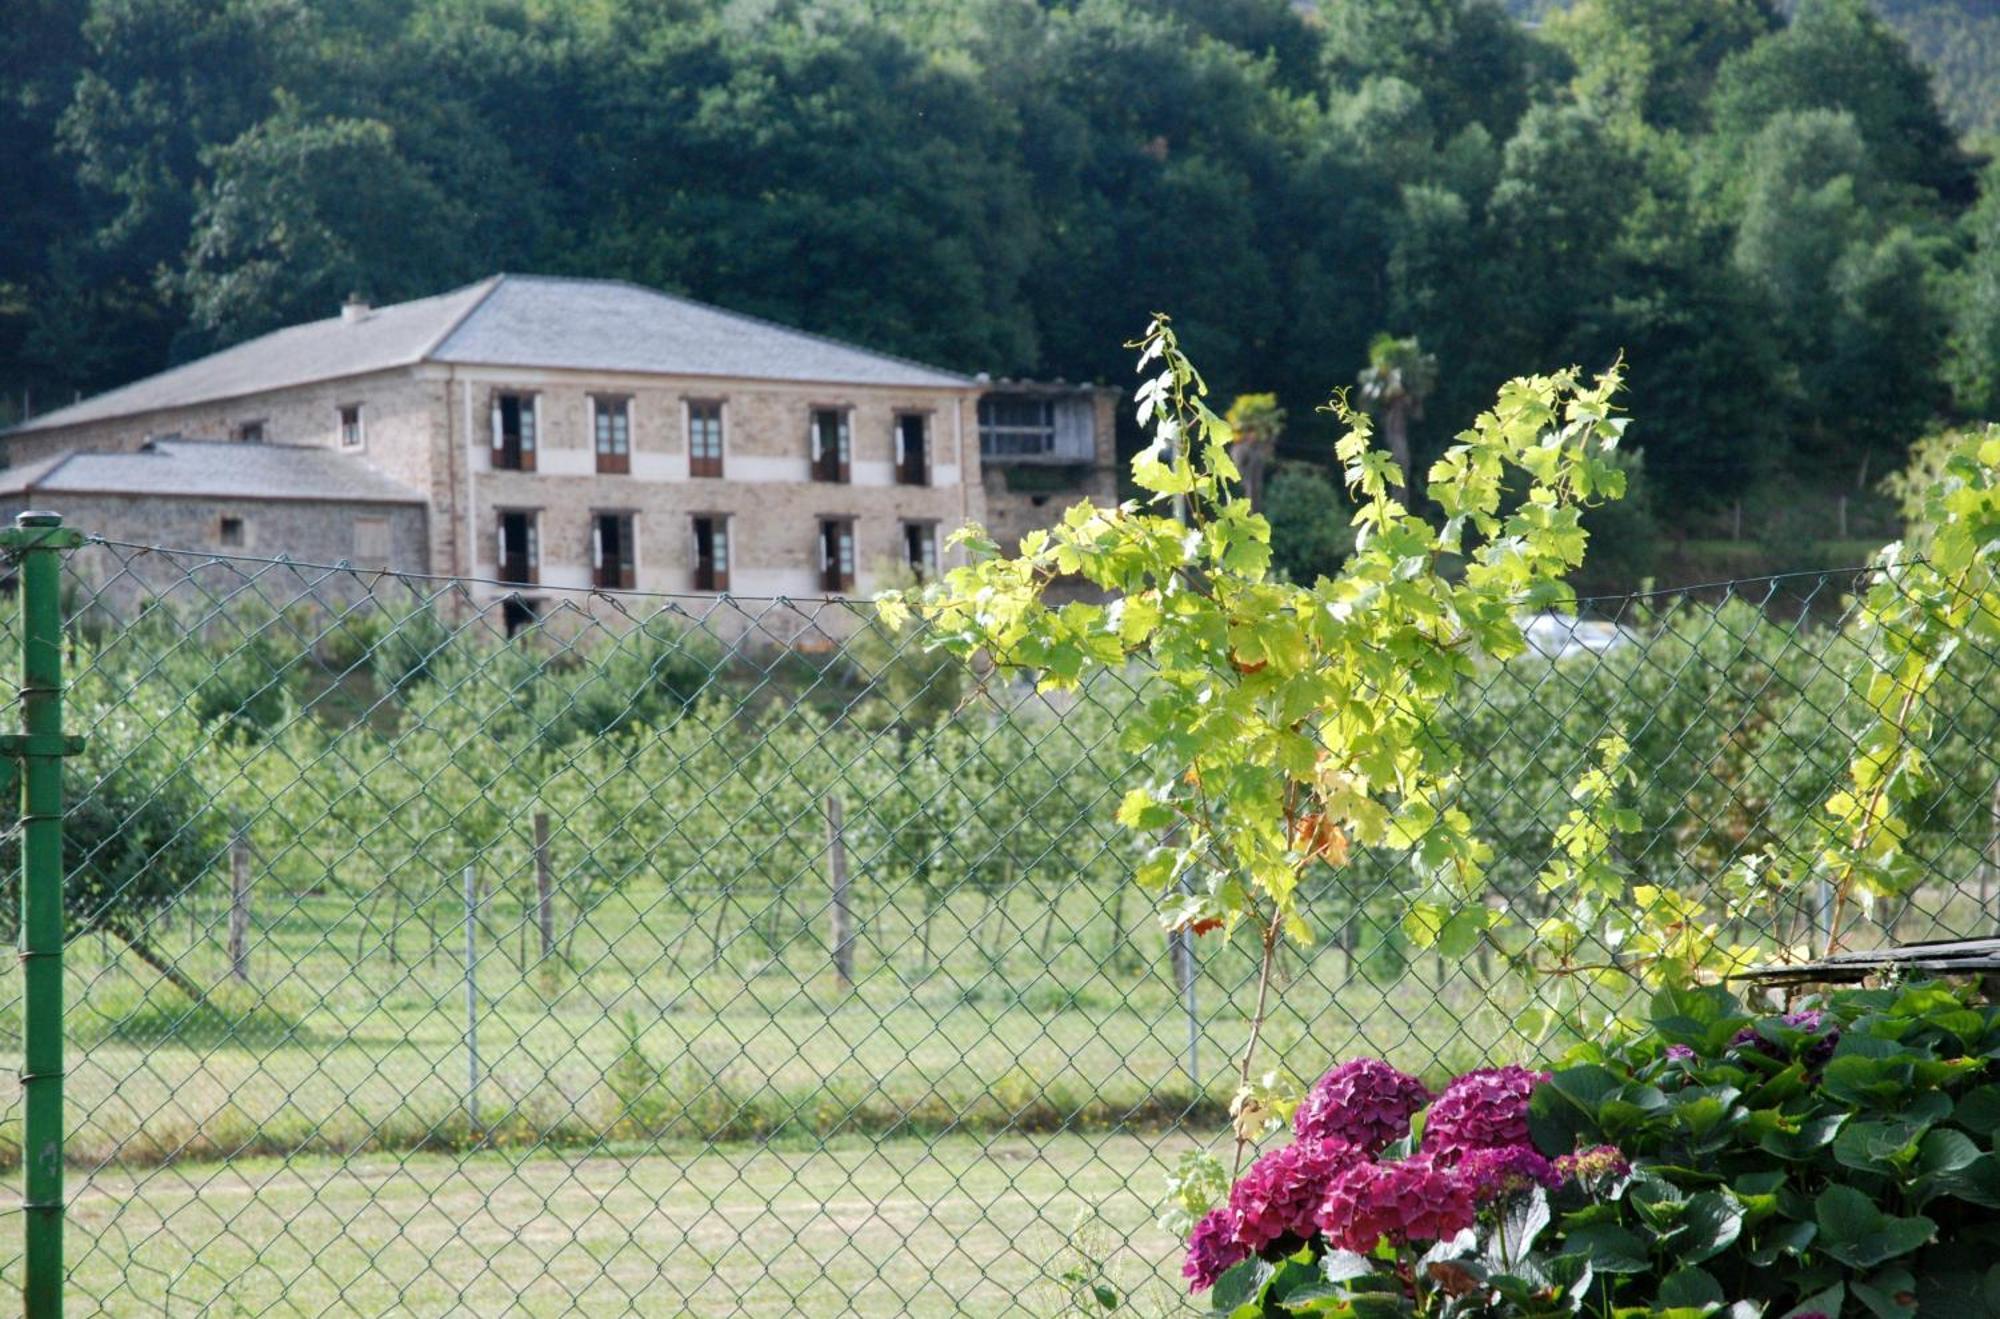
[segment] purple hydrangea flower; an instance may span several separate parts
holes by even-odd
[[[1365,1152],[1345,1141],[1304,1138],[1260,1156],[1230,1190],[1229,1203],[1237,1218],[1236,1239],[1250,1251],[1261,1253],[1276,1246],[1288,1251],[1313,1233],[1315,1214],[1334,1175],[1366,1158]]]
[[[1238,1220],[1234,1210],[1224,1205],[1213,1210],[1199,1221],[1189,1236],[1187,1254],[1181,1273],[1190,1280],[1189,1292],[1207,1291],[1228,1270],[1249,1257],[1251,1251],[1237,1239]]]
[[[1476,1213],[1471,1191],[1459,1177],[1420,1158],[1397,1162],[1353,1164],[1333,1177],[1317,1215],[1318,1228],[1332,1246],[1366,1254],[1384,1237],[1397,1244],[1448,1238],[1475,1223]]]
[[[1552,1164],[1538,1152],[1526,1146],[1471,1150],[1464,1154],[1453,1171],[1469,1191],[1475,1204],[1482,1206],[1529,1190],[1538,1185],[1552,1190],[1562,1182]]]
[[[1589,1189],[1604,1182],[1616,1180],[1628,1175],[1631,1171],[1629,1161],[1616,1146],[1600,1145],[1559,1157],[1553,1165],[1555,1173],[1562,1179],[1576,1182]]]
[[[1527,1117],[1529,1101],[1535,1088],[1549,1079],[1549,1074],[1513,1065],[1472,1071],[1452,1082],[1432,1107],[1425,1124],[1422,1148],[1440,1167],[1451,1167],[1470,1150],[1531,1145]]]
[[[1379,1152],[1385,1145],[1406,1135],[1410,1118],[1433,1098],[1421,1082],[1378,1059],[1362,1058],[1348,1061],[1328,1071],[1316,1082],[1294,1115],[1293,1129],[1300,1138],[1338,1139],[1359,1147],[1371,1155]]]

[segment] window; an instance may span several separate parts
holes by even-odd
[[[847,483],[851,475],[851,437],[850,414],[846,409],[824,408],[812,410],[810,422],[810,449],[813,481]]]
[[[729,559],[728,522],[726,516],[714,514],[695,515],[692,521],[694,544],[694,589],[704,591],[726,591],[729,587]]]
[[[920,413],[906,413],[895,416],[896,479],[899,484],[918,486],[928,485],[930,480],[927,429],[927,417]]]
[[[235,430],[235,440],[244,443],[263,443],[266,437],[265,422],[261,420],[240,423]],[[343,442],[345,442],[345,432],[346,420],[343,416]],[[358,434],[359,419],[357,415],[355,422]],[[355,444],[360,443],[357,435]]]
[[[537,400],[534,395],[515,393],[495,393],[491,415],[492,434],[491,457],[493,469],[532,472],[536,467],[537,421]]]
[[[506,634],[510,639],[537,623],[541,601],[523,597],[517,594],[506,597],[502,603],[502,616]]]
[[[538,581],[539,551],[538,514],[530,510],[502,510],[497,514],[496,575],[500,582],[533,585]]]
[[[1029,456],[1053,453],[1055,448],[1055,409],[1053,400],[1028,396],[990,395],[981,399],[978,408],[981,454],[985,457]]]
[[[225,548],[245,548],[247,544],[247,532],[245,520],[241,517],[233,516],[224,516],[219,519],[218,536],[220,545]]]
[[[904,522],[903,527],[905,561],[919,579],[932,579],[938,572],[936,524],[929,522]]]
[[[624,397],[595,396],[591,399],[596,458],[596,471],[601,474],[625,474],[630,472],[630,400]]]
[[[361,404],[352,404],[339,407],[339,425],[341,446],[345,448],[359,448],[364,444],[365,436],[362,409]]]
[[[690,401],[688,405],[688,432],[691,476],[720,478],[723,474],[723,434],[722,403],[712,401]]]
[[[599,589],[631,590],[636,583],[636,534],[635,517],[630,513],[600,512],[592,515],[592,584]]]
[[[819,551],[822,590],[835,594],[851,591],[855,584],[855,552],[853,523],[851,519],[827,518],[820,522]]]
[[[386,569],[390,564],[392,542],[390,520],[382,516],[362,516],[355,518],[353,526],[353,543],[351,561],[358,567],[373,569]]]

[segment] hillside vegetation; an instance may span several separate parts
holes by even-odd
[[[1280,559],[1305,574],[1340,549],[1338,500],[1322,495],[1329,391],[1355,383],[1378,341],[1406,345],[1426,390],[1401,400],[1419,464],[1510,375],[1628,357],[1641,492],[1600,541],[1621,583],[1653,570],[1655,545],[1756,545],[1794,560],[1890,529],[1874,485],[1924,432],[1991,414],[2000,373],[2000,207],[1899,28],[1859,0],[1585,0],[1530,27],[1482,0],[785,0],[16,0],[0,38],[0,155],[10,162],[9,205],[0,217],[0,417],[40,410],[288,322],[328,315],[349,290],[390,302],[512,269],[629,278],[959,369],[1122,380],[1127,341],[1157,308],[1170,311],[1220,397],[1271,391],[1286,413]],[[1893,15],[1920,43],[1970,61],[1978,42],[1946,33],[1940,6],[1906,4]]]

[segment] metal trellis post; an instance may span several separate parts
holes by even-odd
[[[80,544],[82,537],[51,513],[23,512],[14,528],[0,532],[0,549],[18,566],[22,649],[20,667],[21,733],[0,738],[0,773],[19,780],[22,868],[19,954],[23,972],[23,1061],[22,1065],[24,1192],[23,1312],[31,1319],[45,1319],[62,1314],[64,1282],[63,1094],[64,1070],[62,953],[65,928],[63,907],[62,758],[79,747],[63,735],[61,655],[60,552]]]

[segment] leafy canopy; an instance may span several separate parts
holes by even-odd
[[[1123,746],[1158,767],[1159,778],[1126,794],[1117,816],[1128,827],[1160,840],[1140,867],[1139,881],[1167,898],[1167,919],[1183,928],[1254,921],[1270,942],[1281,928],[1302,943],[1313,937],[1294,896],[1311,866],[1342,863],[1352,843],[1405,849],[1419,873],[1424,909],[1441,922],[1479,887],[1490,850],[1473,836],[1470,819],[1447,803],[1457,756],[1437,734],[1432,715],[1481,656],[1503,659],[1525,649],[1518,617],[1571,602],[1563,578],[1584,556],[1583,508],[1622,493],[1625,476],[1612,457],[1626,423],[1615,411],[1620,369],[1585,382],[1574,370],[1514,380],[1430,469],[1429,494],[1444,516],[1436,526],[1393,497],[1399,475],[1390,456],[1372,447],[1370,421],[1337,396],[1332,405],[1348,429],[1336,449],[1355,506],[1356,549],[1337,575],[1295,585],[1273,575],[1269,524],[1239,492],[1229,423],[1206,403],[1206,386],[1161,315],[1141,340],[1137,415],[1153,436],[1131,465],[1145,499],[1110,508],[1079,502],[1053,530],[1032,532],[1008,555],[975,526],[956,534],[973,560],[920,591],[886,593],[878,606],[892,626],[919,614],[942,646],[1036,673],[1043,690],[1073,688],[1094,670],[1144,668],[1158,683],[1123,731]],[[1078,575],[1110,596],[1106,603],[1050,603],[1046,588],[1063,575]]]

